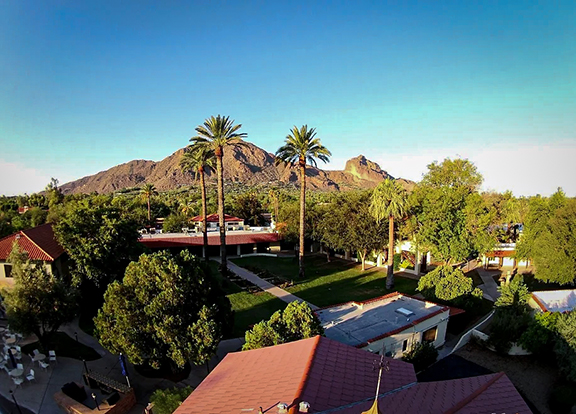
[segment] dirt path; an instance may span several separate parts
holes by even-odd
[[[531,356],[503,356],[471,343],[454,353],[468,360],[495,372],[504,371],[523,396],[530,401],[541,414],[551,414],[548,404],[548,399],[555,383],[558,379],[559,375],[555,368]]]

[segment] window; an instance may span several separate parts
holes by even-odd
[[[422,338],[423,342],[434,342],[436,338],[437,332],[437,326],[435,326],[423,332],[423,336]]]
[[[12,278],[13,276],[11,274],[12,269],[12,265],[9,264],[5,264],[4,267],[5,273],[5,277],[8,278]]]
[[[402,346],[402,352],[405,352],[407,349],[408,344],[408,340],[404,340]]]

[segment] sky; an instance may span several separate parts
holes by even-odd
[[[431,161],[464,156],[474,162],[484,177],[483,190],[512,191],[516,195],[551,194],[560,186],[570,197],[576,194],[576,1],[508,1],[261,1],[95,1],[5,0],[0,3],[0,194],[9,195],[41,191],[53,176],[63,183],[136,159],[160,160],[188,144],[196,126],[211,115],[226,114],[240,123],[250,142],[275,153],[293,125],[316,127],[318,136],[333,155],[326,169],[342,169],[347,159],[363,154],[393,175],[418,181]]]

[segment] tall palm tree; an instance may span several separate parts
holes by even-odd
[[[196,179],[200,178],[202,205],[202,217],[203,223],[202,227],[203,235],[204,257],[207,262],[208,260],[208,245],[207,222],[207,209],[206,196],[205,173],[214,168],[214,151],[205,145],[192,145],[187,147],[180,161],[180,166],[183,171],[193,171]]]
[[[405,189],[395,180],[387,179],[378,185],[374,191],[371,199],[370,212],[378,223],[387,218],[389,222],[388,268],[387,271],[386,288],[391,290],[394,286],[394,219],[402,217],[405,213],[406,209],[407,197]]]
[[[154,185],[150,183],[147,183],[142,187],[141,192],[142,196],[146,199],[147,203],[148,220],[149,224],[151,221],[151,202],[150,204],[151,197],[158,194],[156,189]]]
[[[320,139],[316,137],[316,133],[315,128],[308,129],[306,124],[299,129],[295,126],[291,129],[290,133],[285,140],[285,144],[276,151],[276,164],[287,163],[293,165],[297,164],[299,169],[301,186],[300,191],[300,214],[299,245],[299,277],[304,279],[304,246],[305,224],[305,208],[306,186],[306,164],[307,160],[311,165],[317,166],[316,158],[324,162],[328,162],[331,152],[321,144]]]
[[[235,121],[226,116],[217,115],[219,116],[207,118],[204,123],[195,128],[198,135],[189,139],[195,145],[204,145],[213,150],[216,158],[216,164],[218,187],[218,210],[220,233],[220,243],[221,269],[222,273],[227,273],[226,242],[225,228],[224,205],[223,169],[222,160],[225,146],[240,144],[247,134],[238,132],[242,125],[234,125]]]

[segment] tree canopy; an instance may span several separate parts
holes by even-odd
[[[323,335],[324,331],[319,320],[306,302],[293,301],[284,310],[280,310],[274,313],[268,321],[263,321],[257,324],[250,330],[246,332],[243,350],[256,349],[313,337],[317,335]]]
[[[72,321],[76,314],[77,308],[77,291],[59,275],[55,275],[47,271],[43,262],[35,262],[30,260],[25,252],[20,252],[16,243],[8,259],[12,266],[12,274],[14,278],[14,285],[12,289],[4,289],[2,293],[7,312],[8,322],[12,328],[19,332],[26,334],[34,333],[46,350],[51,337],[62,324]]]
[[[182,368],[189,361],[196,364],[206,363],[214,353],[222,335],[231,328],[232,319],[230,303],[210,274],[203,261],[186,251],[174,256],[165,251],[157,253],[141,255],[138,261],[130,263],[122,282],[113,282],[108,288],[105,295],[105,303],[95,319],[96,327],[101,344],[113,353],[123,352],[132,363],[139,364],[148,363],[156,369],[165,363]]]
[[[123,214],[121,210],[105,202],[101,203],[97,200],[86,199],[68,205],[65,212],[54,227],[54,232],[59,243],[66,251],[74,262],[72,273],[75,281],[78,284],[87,279],[98,285],[105,285],[110,281],[121,277],[126,267],[130,261],[136,259],[142,247],[138,241],[139,235],[137,231],[138,223],[130,216]]]
[[[482,298],[482,292],[479,288],[474,288],[472,278],[465,276],[462,270],[448,265],[443,265],[437,267],[433,270],[420,278],[417,290],[422,292],[425,297],[432,299],[439,299],[445,301],[455,301],[458,303],[462,303],[471,297]]]
[[[553,282],[563,284],[572,283],[576,278],[576,199],[567,199],[560,188],[549,200],[541,197],[535,197],[530,200],[529,208],[523,234],[519,241],[517,251],[519,257],[533,259],[535,270],[535,277],[546,282]]]

